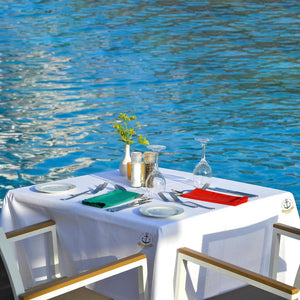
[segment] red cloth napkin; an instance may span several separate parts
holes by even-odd
[[[235,206],[239,205],[248,201],[248,197],[246,196],[241,197],[237,196],[233,196],[214,192],[195,188],[192,192],[188,193],[182,194],[182,197],[210,202],[222,204]]]

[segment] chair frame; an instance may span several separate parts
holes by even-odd
[[[277,275],[278,265],[278,261],[280,248],[281,236],[287,236],[287,237],[295,239],[300,240],[300,229],[294,227],[279,223],[275,223],[273,226],[272,249],[271,247],[271,260],[269,272],[269,276],[274,279],[276,279]],[[300,265],[295,279],[294,286],[300,288]]]
[[[12,254],[11,243],[41,234],[51,233],[50,253],[53,253],[51,260],[54,266],[55,276],[59,275],[58,265],[59,267],[56,228],[55,221],[49,220],[6,233],[0,227],[0,251],[12,288],[14,299],[27,300],[31,299],[40,300],[49,299],[66,293],[93,283],[129,270],[137,268],[138,276],[138,285],[139,299],[144,300],[148,299],[147,272],[147,260],[145,254],[139,253],[123,258],[113,262],[70,277],[64,277],[50,282],[46,287],[43,285],[32,288],[25,291],[21,276],[15,258]]]
[[[273,227],[272,247],[270,269],[271,278],[248,270],[204,254],[187,248],[182,248],[178,249],[175,285],[175,300],[185,299],[184,298],[185,283],[187,274],[187,262],[191,262],[203,267],[211,269],[261,289],[285,298],[293,300],[300,299],[299,285],[300,275],[300,266],[296,276],[295,286],[291,286],[280,282],[276,280],[277,270],[278,264],[281,235],[283,235],[300,240],[300,229],[285,225],[277,222]]]

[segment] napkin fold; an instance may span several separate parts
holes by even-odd
[[[200,189],[197,188],[192,191],[193,192],[182,194],[182,197],[210,202],[228,205],[235,206],[239,205],[248,201],[248,197],[246,196],[241,197],[239,196],[233,196],[214,192]]]
[[[118,190],[114,190],[114,191],[104,194],[93,197],[82,201],[82,204],[96,207],[101,208],[105,208],[121,204],[128,201],[132,200],[138,197],[140,195],[137,193],[128,191]]]

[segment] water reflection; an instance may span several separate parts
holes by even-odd
[[[144,126],[142,131],[152,143],[163,143],[168,149],[160,158],[160,165],[190,171],[199,160],[200,150],[193,138],[197,135],[213,136],[207,155],[216,176],[264,185],[291,191],[299,200],[299,162],[300,158],[299,97],[299,18],[300,6],[297,0],[287,3],[254,1],[250,3],[242,1],[168,1],[82,1],[78,0],[48,1],[0,1],[0,87],[1,91],[0,108],[0,168],[1,186],[0,199],[11,188],[71,176],[75,176],[117,167],[124,147],[118,143],[110,126],[120,111],[136,114]]]

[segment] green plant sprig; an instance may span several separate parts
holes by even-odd
[[[138,142],[143,145],[148,145],[149,143],[147,139],[141,135],[136,133],[134,127],[129,128],[129,122],[132,121],[136,120],[136,116],[128,116],[124,113],[120,113],[118,119],[119,121],[115,122],[112,127],[115,128],[120,137],[118,140],[130,145],[134,143],[133,137],[137,136],[138,138]],[[136,125],[139,130],[141,127],[140,123],[136,121]]]

